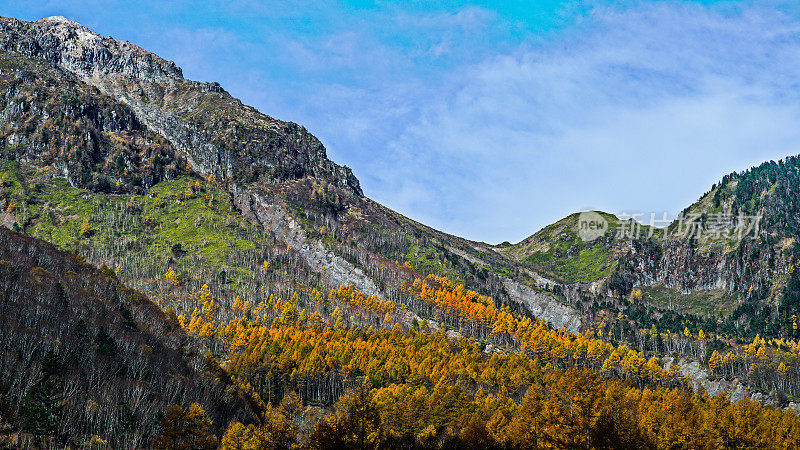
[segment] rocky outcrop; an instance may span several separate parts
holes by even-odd
[[[324,246],[319,240],[307,238],[305,231],[284,206],[277,203],[270,202],[261,196],[252,192],[244,191],[234,195],[234,202],[238,208],[248,220],[259,225],[263,229],[268,230],[286,244],[299,251],[305,261],[312,269],[321,273],[323,281],[328,288],[335,288],[341,285],[353,285],[365,294],[384,298],[383,294],[370,277],[362,270]]]
[[[692,387],[695,391],[704,390],[711,396],[722,394],[726,395],[732,403],[736,403],[745,398],[760,403],[765,406],[780,407],[775,397],[752,389],[751,387],[737,379],[730,380],[710,377],[708,372],[697,360],[683,359],[676,360],[670,356],[663,359],[665,371],[669,369],[674,363],[690,381]],[[791,402],[784,405],[783,409],[790,410],[800,413],[800,404]]]
[[[576,310],[569,306],[564,304],[557,298],[553,295],[545,292],[541,292],[531,287],[508,278],[503,278],[504,285],[508,293],[509,298],[526,306],[531,313],[536,317],[544,320],[555,329],[563,329],[570,333],[576,333],[580,332],[581,324],[581,316]]]
[[[163,180],[170,180],[186,172],[184,165],[170,144],[162,137],[146,128],[129,107],[87,85],[65,70],[22,55],[0,51],[0,147],[4,148],[4,158],[50,166],[70,181],[72,185],[104,192],[122,192],[141,191]]]

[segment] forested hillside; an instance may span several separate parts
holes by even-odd
[[[0,220],[2,231],[3,340],[2,431],[8,445],[185,448],[709,448],[729,447],[790,448],[800,443],[800,425],[796,413],[800,391],[800,351],[795,318],[799,293],[791,219],[780,220],[796,189],[794,159],[728,177],[686,212],[699,212],[691,223],[704,227],[709,213],[732,210],[772,216],[751,236],[711,240],[671,237],[669,228],[638,227],[643,236],[621,234],[635,224],[604,213],[611,233],[589,243],[577,236],[578,215],[567,217],[518,244],[493,245],[465,240],[421,225],[365,197],[353,172],[328,160],[324,146],[303,127],[271,118],[239,102],[217,84],[185,80],[179,67],[130,43],[100,36],[65,18],[47,18],[34,23],[0,18]]]
[[[120,283],[112,270],[105,268],[99,270],[89,265],[79,256],[64,253],[46,243],[0,227],[0,291],[2,295],[0,342],[2,357],[0,361],[1,443],[12,446],[57,446],[107,445],[116,448],[136,448],[149,445],[158,429],[161,415],[172,405],[201,404],[213,424],[208,433],[224,428],[230,420],[257,421],[256,411],[247,405],[246,396],[237,394],[226,374],[196,346],[192,343],[174,318],[170,318],[144,296]]]
[[[340,396],[348,387],[353,391],[336,402],[335,411],[311,429],[297,427],[301,438],[308,447],[358,446],[363,441],[370,447],[477,448],[574,448],[672,448],[678,444],[693,448],[715,448],[716,441],[735,446],[778,448],[795,445],[800,437],[800,423],[794,412],[762,408],[759,404],[746,399],[733,406],[723,394],[711,398],[704,392],[692,393],[687,380],[675,365],[663,370],[662,361],[622,345],[615,347],[587,335],[573,336],[492,306],[490,300],[442,278],[430,277],[407,286],[408,305],[426,310],[442,323],[416,322],[403,324],[404,307],[380,302],[345,287],[307,300],[300,298],[237,306],[246,318],[216,325],[201,312],[183,321],[191,333],[208,344],[219,342],[236,352],[228,367],[240,382],[266,402],[283,395],[280,414],[302,424],[317,414],[313,408],[292,412],[291,403],[322,405]],[[270,436],[272,431],[231,426],[222,443]],[[766,362],[765,346],[757,344],[759,356],[740,361],[754,367]],[[444,331],[455,325],[460,332]]]

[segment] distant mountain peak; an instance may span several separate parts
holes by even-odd
[[[76,26],[81,26],[82,28],[82,25],[63,16],[51,16],[49,17],[43,18],[37,21],[38,22],[56,22],[70,24]]]

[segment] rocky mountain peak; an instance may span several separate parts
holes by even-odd
[[[152,81],[161,82],[183,78],[181,69],[172,61],[168,61],[129,42],[101,36],[76,22],[60,16],[53,16],[34,22],[28,22],[10,18],[0,18],[0,50],[13,51],[27,56],[45,60],[63,67],[83,78],[94,78],[116,73]]]
[[[140,122],[169,141],[195,172],[241,187],[257,183],[274,184],[310,177],[338,186],[359,196],[363,195],[358,180],[347,167],[339,166],[328,159],[323,144],[301,126],[272,118],[230,96],[218,83],[203,83],[184,79],[181,69],[174,63],[129,42],[102,36],[71,20],[57,16],[30,22],[0,17],[0,52],[14,53],[59,67],[130,108]]]

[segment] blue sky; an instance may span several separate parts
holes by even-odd
[[[181,65],[187,78],[219,82],[234,95],[269,115],[302,124],[323,141],[332,160],[352,167],[368,196],[421,222],[452,233],[487,242],[517,241],[571,212],[589,208],[615,212],[677,213],[695,200],[725,173],[800,152],[800,13],[788,2],[601,2],[356,2],[178,1],[0,1],[0,15],[30,20],[63,14],[100,33],[133,42]]]

